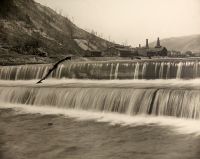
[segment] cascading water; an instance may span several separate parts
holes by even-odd
[[[181,61],[180,63],[176,65],[178,66],[176,78],[179,79],[181,78],[181,76],[183,64]],[[186,63],[186,65],[187,65],[187,64]],[[194,64],[194,66],[195,66],[195,65]]]
[[[169,61],[141,61],[137,62],[131,61],[117,61],[115,62],[111,61],[101,62],[67,62],[63,64],[59,65],[59,67],[51,74],[50,78],[54,78],[58,79],[62,78],[89,79],[112,79],[110,80],[117,79],[192,79],[200,77],[200,72],[197,71],[200,69],[200,62],[197,60],[186,61],[182,60],[173,61]],[[52,66],[50,65],[25,65],[23,66],[8,66],[0,67],[0,79],[5,80],[22,80],[39,79],[43,77],[46,73]]]
[[[115,71],[115,78],[116,80],[118,76],[119,64],[119,63],[117,63]]]
[[[39,79],[43,77],[48,71],[51,67],[51,65],[23,65],[19,66],[5,66],[0,68],[0,79],[3,80],[18,80],[35,79]]]
[[[71,87],[59,86],[51,87],[53,86],[45,86],[41,87],[31,86],[0,87],[0,101],[5,104],[9,103],[18,104],[32,105],[39,106],[49,106],[67,109],[71,109],[86,110],[102,112],[115,112],[129,115],[133,116],[142,114],[160,116],[171,116],[184,118],[199,119],[200,117],[200,90],[186,89],[179,89],[152,87],[154,88],[133,88],[123,87],[123,84],[119,87],[108,87],[101,84],[101,87],[96,86],[90,87],[79,87],[75,86]]]
[[[163,72],[165,63],[161,63],[160,65],[159,78],[160,79],[164,78],[163,77]]]
[[[167,68],[166,79],[169,79],[170,75],[170,67],[171,65],[169,61],[167,64]],[[197,77],[196,75],[195,77]]]
[[[138,79],[139,73],[140,64],[138,62],[135,67],[134,74],[134,79]]]
[[[136,115],[141,114],[161,116],[172,116],[185,118],[200,119],[200,90],[192,88],[176,88],[172,85],[166,88],[161,86],[157,87],[153,87],[150,83],[147,87],[143,87],[144,83],[144,79],[191,79],[200,77],[200,72],[198,72],[200,66],[200,62],[196,60],[184,61],[185,60],[173,61],[162,60],[164,61],[115,61],[93,62],[67,62],[60,65],[48,78],[54,78],[53,81],[57,81],[62,78],[89,79],[103,80],[104,79],[112,80],[119,79],[117,83],[121,84],[122,79],[138,79],[134,81],[143,79],[143,83],[137,84],[132,89],[131,85],[123,84],[119,87],[108,87],[97,82],[95,87],[90,87],[76,86],[71,87],[47,85],[47,86],[36,86],[32,85],[28,86],[22,84],[22,88],[18,85],[14,86],[2,85],[0,87],[0,101],[3,103],[24,104],[28,105],[45,106],[50,106],[68,109],[76,109],[106,112],[115,112],[130,115]],[[23,80],[40,79],[45,75],[52,66],[49,64],[47,65],[35,65],[13,66],[8,66],[0,67],[0,80]]]

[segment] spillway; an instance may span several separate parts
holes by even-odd
[[[58,68],[50,74],[49,79],[41,85],[35,85],[37,79],[40,79],[52,68],[53,64],[41,65],[4,66],[0,67],[0,102],[3,104],[21,104],[29,106],[49,106],[59,108],[85,110],[101,112],[111,112],[129,115],[131,116],[140,115],[167,116],[172,116],[181,118],[200,119],[200,88],[198,79],[200,76],[200,61],[193,59],[187,60],[177,59],[175,60],[151,60],[147,61],[143,60],[139,61],[114,61],[66,62],[58,66]],[[55,84],[59,81],[70,81],[70,79],[76,80],[70,84]],[[33,80],[31,85],[25,85],[26,81],[30,81]],[[192,82],[197,82],[197,86],[192,86]],[[94,81],[90,84],[88,84],[89,81]],[[191,79],[189,80],[181,80],[183,79]],[[5,84],[1,84],[3,80]],[[169,81],[169,83],[163,82],[165,81]],[[93,79],[91,80],[84,80],[86,79]],[[153,82],[146,82],[148,81],[155,81]],[[178,86],[180,82],[182,85]],[[129,80],[130,82],[124,82]]]
[[[48,106],[65,109],[85,110],[99,112],[111,112],[129,115],[131,116],[140,115],[166,116],[170,116],[182,118],[199,119],[200,117],[200,89],[178,88],[172,88],[168,87],[164,88],[156,86],[150,87],[133,87],[123,83],[118,86],[114,85],[109,87],[108,85],[104,84],[98,84],[98,83],[91,86],[82,87],[81,84],[69,85],[61,85],[51,86],[47,84],[43,86],[27,85],[6,86],[0,85],[0,100],[2,105],[11,103],[14,104],[22,104],[27,105],[27,107],[32,105],[37,106]]]
[[[60,78],[75,79],[98,79],[100,80],[105,79],[109,80],[122,79],[194,79],[200,77],[200,61],[195,59],[187,61],[185,60],[173,60],[151,61],[153,60],[147,61],[118,61],[86,62],[67,62],[60,65],[48,78],[62,79]],[[32,65],[10,66],[4,66],[0,67],[0,79],[5,80],[22,80],[41,79],[48,71],[53,65],[47,64],[49,65]]]

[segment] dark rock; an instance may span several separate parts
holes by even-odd
[[[52,126],[54,124],[50,122],[49,121],[48,126]]]

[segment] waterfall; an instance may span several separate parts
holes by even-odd
[[[170,62],[167,63],[167,68],[166,79],[169,79],[170,75],[170,65],[171,67]]]
[[[159,79],[162,79],[163,77],[164,64],[164,62],[162,62],[160,68],[159,75]]]
[[[63,66],[65,65],[61,64],[56,71],[56,77],[61,78],[62,69],[65,67]],[[37,77],[37,79],[38,79],[38,78]]]
[[[117,79],[118,75],[119,63],[117,63],[115,71],[115,79]]]
[[[147,114],[159,116],[172,116],[176,117],[185,118],[199,119],[200,115],[200,90],[174,89],[166,88],[168,89],[154,88],[145,89],[131,88],[116,88],[102,87],[98,88],[94,87],[90,88],[76,87],[71,88],[69,87],[30,87],[32,86],[24,87],[4,87],[0,86],[0,102],[6,104],[6,103],[21,104],[40,106],[49,106],[67,109],[74,109],[95,111],[104,112],[115,112],[135,116],[133,115]]]
[[[48,78],[57,78],[55,79],[65,78],[72,79],[70,78],[81,79],[140,79],[191,79],[200,77],[200,72],[197,70],[200,70],[200,62],[196,60],[190,61],[176,60],[168,60],[164,61],[136,61],[138,62],[132,61],[113,61],[91,62],[67,62],[60,65],[58,67]],[[0,67],[0,80],[24,80],[41,79],[52,66],[51,64],[45,65],[39,65],[32,65],[10,66],[4,66]]]
[[[140,64],[138,62],[135,67],[134,75],[134,79],[138,79],[139,77],[139,72]]]
[[[199,63],[198,60],[195,64],[194,62],[194,66],[193,69],[195,73],[194,74],[193,78],[196,78],[198,75],[198,67]]]
[[[113,73],[113,68],[114,64],[112,62],[111,66],[110,77],[110,79],[112,79]]]
[[[0,67],[0,79],[5,80],[22,80],[33,79],[37,79],[42,78],[45,74],[50,68],[52,66],[48,65],[23,65],[21,66],[4,66]]]
[[[145,79],[146,70],[147,66],[147,63],[145,63],[143,64],[142,73],[142,79]]]
[[[178,62],[178,65],[176,66],[178,66],[176,78],[179,79],[181,78],[181,76],[183,64],[181,61],[179,64]],[[186,64],[187,66],[187,63]]]
[[[155,74],[154,78],[157,78],[157,75],[158,63],[154,62],[153,65],[155,65],[155,70],[154,68]]]
[[[106,112],[115,112],[134,116],[142,114],[145,115],[168,116],[173,116],[183,118],[200,119],[200,90],[193,87],[190,88],[186,87],[182,88],[176,87],[165,87],[146,84],[144,82],[134,87],[129,83],[115,87],[112,83],[107,85],[98,84],[84,86],[76,85],[71,86],[61,85],[56,86],[52,84],[44,86],[24,85],[18,85],[12,86],[1,84],[0,87],[0,101],[5,104],[8,103],[41,106],[49,106],[67,109],[75,109],[95,111]],[[135,79],[191,79],[200,77],[200,62],[197,60],[183,61],[185,60],[165,60],[161,61],[157,60],[144,61],[127,61],[77,62],[69,62],[63,63],[54,71],[50,74],[49,78],[59,79],[63,78],[72,79],[96,79],[100,80],[105,79],[111,80],[116,79],[132,79],[131,82]],[[38,65],[5,66],[0,67],[0,80],[26,80],[39,79],[43,77],[53,65],[49,64],[43,65]],[[116,81],[120,84],[120,81]]]

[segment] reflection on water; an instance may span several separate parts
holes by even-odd
[[[79,159],[83,158],[92,159],[112,159],[133,158],[142,159],[146,158],[151,159],[175,159],[179,158],[184,159],[199,158],[200,154],[199,147],[200,137],[191,135],[183,135],[174,133],[170,127],[148,124],[131,126],[122,126],[118,124],[113,125],[109,125],[106,123],[97,123],[91,120],[77,121],[71,118],[67,118],[60,115],[45,115],[35,114],[17,113],[11,109],[0,109],[0,155],[2,159],[55,159]],[[48,125],[48,123],[52,123],[52,125]]]

